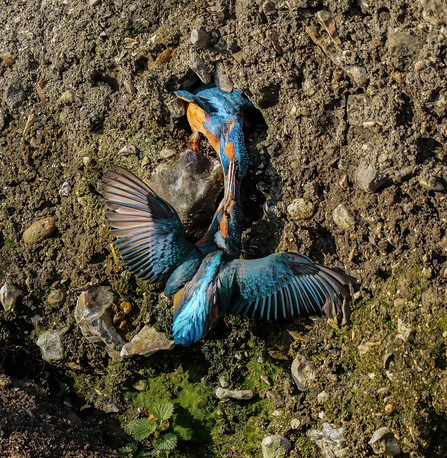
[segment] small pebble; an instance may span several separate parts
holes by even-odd
[[[300,427],[301,423],[299,419],[292,419],[290,425],[292,429],[298,429]]]
[[[306,220],[310,219],[313,215],[315,210],[315,205],[312,203],[301,198],[297,198],[287,207],[287,211],[293,220]]]
[[[395,411],[395,407],[391,404],[387,404],[385,407],[385,411],[390,414],[394,412]]]
[[[252,391],[248,390],[231,390],[223,388],[218,388],[216,391],[216,395],[220,400],[224,400],[230,398],[236,399],[239,400],[247,400],[252,399],[254,395]]]
[[[333,210],[333,221],[340,229],[345,230],[352,230],[355,225],[355,221],[353,217],[346,207],[342,204],[340,204]]]
[[[325,391],[321,391],[317,396],[317,402],[320,404],[324,404],[328,399],[329,401],[329,394]]]
[[[138,152],[137,148],[135,146],[131,145],[126,145],[117,153],[123,156],[126,156],[132,154],[137,154]]]
[[[14,383],[12,383],[12,379],[8,376],[4,374],[0,374],[0,386],[1,388],[5,388],[10,386]]]
[[[22,291],[10,284],[5,283],[0,290],[0,301],[3,306],[5,311],[7,312],[11,311],[14,307],[18,297],[23,295],[23,291]]]
[[[64,92],[59,99],[59,102],[62,104],[68,104],[74,101],[75,97],[75,92],[71,89]]]
[[[216,86],[224,92],[231,93],[233,90],[234,85],[230,77],[228,76],[223,62],[217,62],[215,68],[214,79]]]
[[[282,458],[286,457],[289,453],[292,447],[291,443],[288,439],[280,435],[276,434],[271,436],[265,437],[262,441],[261,446],[264,458]]]
[[[401,450],[398,443],[390,429],[387,427],[382,427],[374,432],[373,436],[369,442],[374,452],[378,455],[382,455],[395,456],[400,454]]]
[[[8,51],[3,54],[3,66],[9,68],[7,67],[11,67],[15,62],[15,57]]]
[[[223,388],[227,388],[229,385],[228,381],[223,377],[220,377],[219,382],[220,386]]]
[[[56,306],[60,305],[65,301],[66,295],[65,290],[59,288],[51,291],[50,292],[47,299],[48,304],[52,306]]]
[[[198,29],[193,29],[191,33],[191,43],[197,47],[207,49],[209,46],[210,37],[209,36],[205,31]]]
[[[49,237],[56,229],[55,222],[56,224],[56,217],[46,217],[32,224],[29,228],[25,230],[22,237],[24,242],[30,245],[33,244],[38,243]]]
[[[62,196],[68,196],[71,189],[71,185],[67,182],[64,182],[58,192]]]
[[[261,375],[260,377],[261,381],[262,381],[268,385],[271,386],[272,384],[269,377],[264,375]]]
[[[91,163],[91,158],[88,156],[84,156],[83,158],[83,162],[84,166],[88,167]]]

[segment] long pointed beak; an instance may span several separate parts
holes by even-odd
[[[225,190],[224,201],[228,202],[232,200],[235,201],[239,201],[240,195],[240,185],[241,183],[240,179],[238,161],[232,160],[229,163],[227,174],[227,186]]]

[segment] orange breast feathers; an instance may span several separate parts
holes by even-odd
[[[188,103],[187,108],[187,118],[191,128],[193,132],[197,131],[201,133],[206,136],[217,153],[219,153],[219,139],[210,132],[204,127],[203,122],[208,123],[208,120],[204,110],[194,103]]]

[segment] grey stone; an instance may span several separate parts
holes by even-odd
[[[382,427],[374,432],[373,436],[369,442],[373,450],[376,455],[395,456],[400,454],[401,450],[399,445],[392,432],[388,427]]]
[[[69,328],[65,328],[60,330],[47,331],[40,335],[39,339],[37,340],[37,344],[41,350],[43,359],[49,362],[53,362],[62,360],[64,355],[64,351],[61,339],[61,337]]]
[[[186,149],[175,161],[162,164],[157,167],[150,182],[151,186],[159,196],[166,200],[175,208],[187,231],[191,231],[206,221],[208,221],[215,211],[217,200],[221,192],[223,184],[223,174],[221,165],[219,160],[212,158],[207,158],[201,153]]]
[[[200,29],[193,29],[191,33],[191,43],[197,47],[207,49],[209,46],[210,37],[209,36],[206,32]]]
[[[248,400],[253,398],[254,396],[253,392],[249,390],[231,390],[223,388],[218,388],[216,391],[216,396],[221,400],[225,400],[229,398],[231,398],[239,400]]]
[[[191,48],[190,55],[190,66],[191,70],[195,73],[204,84],[207,84],[211,82],[211,75],[203,59],[199,57],[199,55]]]
[[[313,362],[309,361],[303,356],[298,354],[295,358],[292,364],[291,369],[292,376],[299,390],[304,391],[308,388],[309,384],[316,378],[317,369]]]
[[[26,94],[24,88],[19,80],[14,80],[6,87],[5,93],[4,100],[7,106],[12,109],[16,109],[20,107],[26,99]]]
[[[263,458],[285,458],[289,453],[292,447],[291,443],[288,439],[280,435],[276,434],[274,435],[265,437],[262,441],[261,447],[263,454]]]
[[[224,63],[222,62],[217,62],[215,66],[214,80],[217,87],[223,91],[228,93],[232,92],[234,87],[233,83],[231,79],[227,74]]]
[[[90,343],[100,343],[105,345],[108,352],[115,359],[120,359],[119,352],[124,344],[124,341],[114,327],[108,310],[113,300],[113,295],[109,287],[100,286],[96,287],[91,286],[79,296],[74,313],[75,319],[82,333]]]
[[[308,430],[306,434],[310,440],[314,441],[320,450],[324,458],[343,458],[349,456],[349,450],[343,435],[343,427],[339,428],[333,428],[329,423],[324,422],[321,429]]]
[[[352,215],[343,204],[339,204],[333,211],[333,220],[338,227],[343,230],[352,230],[355,225],[355,221]]]

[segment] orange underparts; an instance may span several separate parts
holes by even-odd
[[[205,135],[210,142],[217,153],[219,153],[219,138],[210,133],[204,126],[203,123],[208,123],[208,120],[204,111],[204,110],[197,105],[193,103],[188,103],[187,108],[187,118],[191,128],[193,132],[197,131]]]

